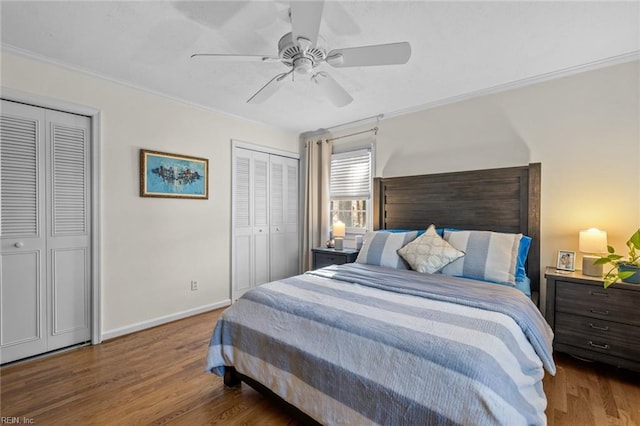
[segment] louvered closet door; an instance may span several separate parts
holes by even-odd
[[[1,346],[3,363],[90,340],[90,223],[89,118],[2,101],[2,131],[0,145],[2,219],[2,278],[0,285],[2,300]]]
[[[252,193],[251,177],[252,159],[251,151],[237,148],[234,152],[233,189],[233,199],[234,205],[233,209],[234,219],[232,264],[232,300],[235,300],[252,287],[254,281],[253,262],[253,232],[251,207]]]
[[[268,154],[240,148],[235,148],[234,153],[233,189],[234,217],[232,291],[232,299],[235,300],[252,287],[269,281],[270,274],[269,255],[269,158]]]
[[[90,244],[89,149],[90,119],[86,117],[54,111],[47,111],[47,171],[48,181],[47,196],[48,240],[47,287],[50,295],[49,306],[49,338],[48,351],[85,341],[90,340]]]
[[[271,155],[270,162],[270,250],[271,280],[276,280],[295,275],[299,272],[298,213],[298,160],[281,156]]]
[[[253,268],[255,273],[253,287],[270,281],[270,244],[269,211],[270,204],[269,187],[269,155],[261,152],[252,152],[252,158],[253,162],[252,177],[253,196],[252,203],[253,229],[253,239],[254,243],[253,252],[253,257],[254,261]]]
[[[298,160],[248,149],[235,147],[232,172],[233,200],[232,285],[232,301],[236,300],[246,291],[261,284],[298,274],[299,268],[298,213]]]
[[[45,135],[45,114],[44,110],[10,102],[2,101],[2,112],[0,120],[0,144],[1,258],[0,295],[1,300],[0,349],[0,360],[3,363],[47,351],[46,292],[46,234],[44,214],[45,210],[44,144],[39,142]]]

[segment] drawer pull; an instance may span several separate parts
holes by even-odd
[[[597,326],[590,322],[589,327],[596,330],[607,331],[609,330],[609,327],[607,326],[601,327],[603,326]]]
[[[593,341],[588,341],[589,345],[596,348],[608,350],[610,349],[610,345],[606,344],[602,345],[591,342]]]
[[[607,293],[593,291],[589,291],[589,294],[593,296],[605,297],[609,297],[609,294]]]
[[[609,311],[608,310],[600,311],[592,309],[590,309],[590,312],[594,314],[607,315],[609,315]]]

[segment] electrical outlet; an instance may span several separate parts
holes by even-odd
[[[196,280],[192,280],[191,283],[191,291],[197,291],[198,289],[198,281]]]

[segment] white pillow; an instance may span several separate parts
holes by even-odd
[[[499,233],[488,231],[444,231],[444,239],[457,249],[465,252],[465,256],[447,265],[442,269],[442,273],[446,275],[459,276],[481,280],[507,284],[514,286],[519,245],[522,234]]]
[[[402,232],[375,231],[366,233],[364,238],[363,245],[355,262],[372,265],[383,266],[398,269],[410,269],[402,258],[397,254],[397,250],[416,238],[418,231]]]
[[[414,270],[424,273],[433,273],[460,257],[464,256],[464,252],[458,250],[438,235],[433,224],[426,230],[426,232],[405,246],[398,250],[398,254],[404,258]]]

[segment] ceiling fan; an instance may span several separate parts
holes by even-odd
[[[339,107],[348,105],[354,100],[345,89],[326,72],[315,70],[323,62],[337,68],[382,65],[405,64],[411,56],[411,48],[409,42],[403,42],[327,50],[322,44],[318,34],[322,17],[324,1],[292,1],[290,8],[292,31],[282,36],[278,43],[278,56],[206,53],[191,54],[191,58],[208,58],[225,61],[281,62],[291,69],[287,72],[278,74],[268,82],[247,100],[248,103],[261,103],[273,95],[291,74],[311,75],[311,80],[321,88],[332,103]]]

